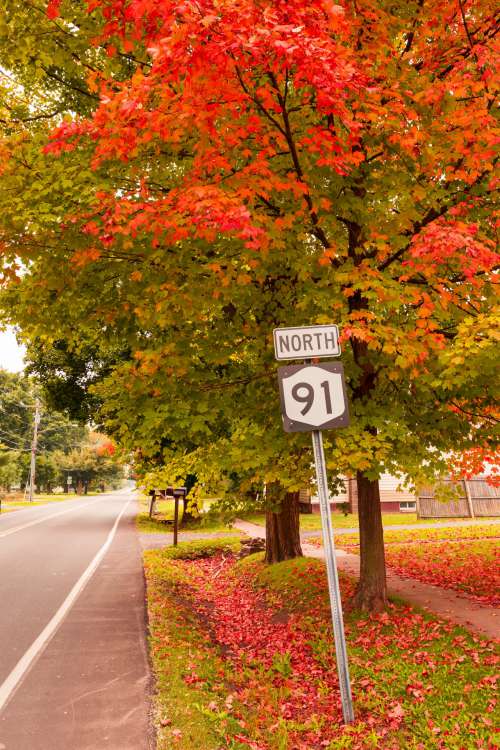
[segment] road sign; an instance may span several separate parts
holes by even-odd
[[[273,332],[276,360],[305,359],[340,356],[339,333],[337,325],[321,325],[285,328],[275,329]]]
[[[280,367],[278,371],[284,430],[288,432],[311,430],[315,463],[318,495],[320,507],[330,603],[337,661],[337,666],[344,721],[347,725],[355,720],[352,698],[340,592],[336,562],[326,467],[321,430],[349,425],[349,419],[343,369],[342,363],[307,364]],[[282,345],[279,336],[283,331],[308,329],[279,329],[274,332],[277,359]],[[314,356],[333,356],[308,353],[304,355],[307,359]],[[287,340],[293,349],[292,337]]]
[[[349,418],[343,368],[342,363],[325,363],[314,365],[309,364],[284,366],[278,369],[278,375],[284,428],[286,432],[321,430],[347,426],[349,422]]]

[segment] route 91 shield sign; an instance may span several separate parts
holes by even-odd
[[[288,432],[320,430],[342,427],[349,425],[349,417],[343,367],[342,363],[313,364],[287,366],[278,368],[278,375],[284,430]]]

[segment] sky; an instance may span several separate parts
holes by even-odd
[[[9,328],[4,331],[0,331],[0,367],[11,372],[19,372],[23,370],[24,366],[23,358],[24,348],[18,345],[12,328]]]

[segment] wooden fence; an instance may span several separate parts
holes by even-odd
[[[433,487],[425,487],[420,490],[417,500],[417,516],[423,518],[479,517],[490,516],[500,516],[500,488],[491,486],[483,479],[475,479],[456,482],[448,480],[442,483],[446,486],[446,493],[453,494],[453,499],[443,500],[437,498]]]

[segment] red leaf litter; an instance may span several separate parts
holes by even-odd
[[[500,546],[497,539],[474,542],[462,541],[448,541],[418,545],[390,545],[386,547],[386,563],[398,574],[454,591],[465,597],[490,606],[500,606]]]
[[[455,669],[456,653],[433,655],[425,650],[427,645],[448,636],[453,629],[453,624],[425,618],[408,607],[392,606],[388,612],[356,621],[355,626],[346,625],[352,667],[362,667],[360,678],[352,680],[357,722],[347,727],[343,725],[341,705],[323,568],[296,568],[296,578],[307,578],[307,605],[296,607],[304,593],[293,587],[278,594],[256,586],[252,567],[243,574],[230,560],[217,556],[202,560],[177,562],[187,574],[182,585],[182,596],[226,661],[231,688],[224,707],[243,729],[227,738],[253,750],[268,750],[270,735],[280,732],[286,722],[286,747],[292,750],[319,750],[332,746],[360,750],[375,746],[384,750],[400,750],[408,703],[421,703],[433,692],[432,677],[437,662]],[[377,659],[395,653],[416,668],[400,696],[396,695],[389,679],[382,683],[372,678],[368,670],[378,671]],[[462,658],[478,657],[477,652],[461,637]],[[246,733],[248,709],[260,718],[258,724]],[[448,748],[447,731],[436,737],[433,748]],[[344,602],[352,593],[352,581],[342,580]],[[482,660],[491,658],[491,650],[486,642],[479,648]],[[197,679],[195,664],[187,680]],[[481,742],[470,747],[485,747]]]

